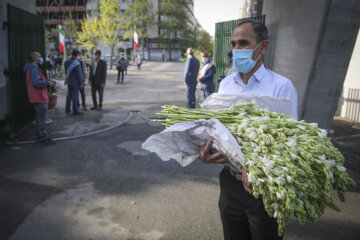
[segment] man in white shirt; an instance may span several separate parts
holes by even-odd
[[[245,20],[237,25],[232,36],[233,60],[233,65],[238,70],[221,81],[218,93],[246,95],[247,96],[270,96],[276,98],[286,98],[292,100],[292,112],[291,116],[297,119],[297,95],[296,90],[290,80],[280,75],[265,68],[263,64],[263,56],[267,50],[269,45],[268,38],[268,31],[265,25],[261,22],[253,20]],[[246,239],[283,239],[278,234],[278,226],[275,218],[270,217],[265,210],[262,202],[262,198],[256,199],[252,194],[252,185],[248,182],[246,170],[243,168],[241,173],[234,166],[230,165],[226,158],[219,153],[210,153],[212,142],[211,140],[201,146],[200,159],[206,163],[213,163],[226,164],[219,177],[220,181],[220,193],[219,206],[225,240]]]

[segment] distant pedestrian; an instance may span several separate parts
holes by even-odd
[[[66,81],[68,86],[68,90],[66,100],[66,107],[65,112],[67,113],[71,113],[70,109],[71,103],[72,101],[73,111],[73,115],[81,115],[82,113],[79,109],[79,92],[81,87],[82,89],[83,85],[83,73],[82,73],[80,61],[78,59],[80,52],[76,49],[72,51],[72,57],[65,61],[64,65],[65,69],[66,77]]]
[[[93,106],[90,110],[97,110],[102,111],[103,93],[105,85],[107,72],[107,66],[106,61],[104,61],[101,57],[101,51],[97,49],[93,57],[94,60],[90,68],[90,73],[89,82],[91,86],[92,97],[93,101]],[[98,105],[96,93],[98,92],[99,98],[99,103]]]
[[[123,53],[120,53],[120,58],[119,56],[118,62],[116,67],[118,71],[117,80],[118,85],[120,82],[120,74],[121,76],[121,84],[123,84],[124,78],[124,72],[127,66],[127,59],[125,58]]]
[[[124,70],[125,74],[126,75],[127,75],[128,65],[129,65],[129,61],[127,57],[125,57],[126,59],[126,65]]]
[[[214,64],[212,64],[211,60],[207,52],[203,52],[203,66],[200,72],[200,74],[198,78],[198,82],[200,82],[201,89],[203,92],[204,99],[205,99],[213,93],[215,92],[215,88],[214,77],[216,72],[216,68]]]
[[[184,79],[186,86],[186,92],[188,104],[187,102],[187,108],[195,108],[196,102],[195,94],[197,83],[197,79],[200,63],[199,65],[199,60],[192,54],[194,53],[192,48],[188,48],[187,51],[188,57],[187,61],[185,65],[184,75]]]
[[[38,142],[43,143],[49,145],[55,145],[54,141],[48,137],[48,134],[46,130],[46,122],[48,118],[48,92],[47,87],[49,86],[53,87],[56,83],[54,81],[50,81],[46,80],[44,76],[39,67],[39,64],[42,64],[43,60],[39,52],[31,52],[29,55],[29,62],[24,66],[24,70],[26,74],[27,87],[28,91],[29,101],[34,104],[35,108],[35,115],[36,137]]]
[[[165,54],[162,54],[162,60],[164,63],[165,59]]]
[[[232,51],[229,51],[227,56],[228,58],[225,69],[224,74],[226,76],[227,76],[235,72],[236,72],[236,68],[234,67],[233,66],[233,56]]]
[[[135,59],[135,62],[137,66],[137,73],[141,73],[142,58],[140,54],[139,53]]]
[[[51,56],[49,55],[48,55],[45,60],[45,68],[46,66],[47,75],[50,79],[51,78],[53,77],[52,72]]]

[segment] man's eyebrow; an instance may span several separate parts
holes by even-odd
[[[236,44],[236,42],[240,45],[246,45],[250,44],[250,41],[245,39],[242,39],[235,41],[231,41],[231,43],[234,47]]]

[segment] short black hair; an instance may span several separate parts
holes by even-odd
[[[258,43],[264,40],[268,40],[268,30],[266,26],[262,21],[251,19],[247,19],[240,22],[236,25],[236,28],[240,26],[245,23],[252,23],[254,31],[257,35],[258,39]]]
[[[80,53],[80,51],[76,49],[72,50],[72,56],[75,57],[79,55]]]
[[[95,55],[98,54],[101,56],[101,50],[96,50]]]

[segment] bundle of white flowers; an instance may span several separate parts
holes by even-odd
[[[303,224],[306,219],[315,221],[322,215],[327,206],[339,211],[332,198],[332,190],[337,190],[341,201],[345,200],[346,185],[355,186],[355,182],[349,177],[343,165],[344,157],[331,143],[326,131],[317,127],[317,124],[311,124],[277,113],[270,112],[252,103],[237,105],[228,110],[216,111],[211,111],[199,109],[189,109],[172,106],[163,106],[163,110],[159,114],[168,117],[164,120],[161,120],[166,127],[182,122],[204,119],[216,118],[229,129],[232,135],[236,138],[245,159],[245,167],[248,171],[248,179],[253,185],[253,193],[256,198],[261,196],[266,210],[270,216],[276,218],[279,225],[279,235],[283,235],[283,229],[289,222],[289,216],[294,215]]]

